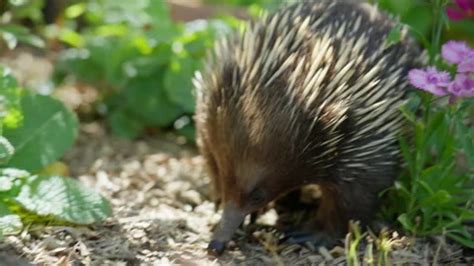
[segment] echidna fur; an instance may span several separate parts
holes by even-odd
[[[420,50],[402,26],[400,42],[387,43],[387,36],[397,23],[373,6],[359,1],[304,1],[291,5],[251,23],[241,32],[219,40],[206,62],[204,69],[196,74],[194,81],[197,99],[196,122],[198,145],[207,162],[217,202],[224,205],[223,218],[214,235],[214,239],[226,243],[245,215],[255,211],[288,192],[308,184],[320,184],[323,194],[314,224],[317,229],[331,232],[336,236],[346,231],[349,218],[365,222],[370,220],[377,206],[377,193],[391,185],[397,175],[400,163],[397,140],[405,122],[398,108],[405,102],[408,89],[407,71],[421,62]]]

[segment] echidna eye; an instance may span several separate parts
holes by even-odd
[[[260,188],[255,188],[249,195],[249,199],[252,204],[258,204],[264,201],[265,199],[265,192]]]

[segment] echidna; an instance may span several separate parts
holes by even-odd
[[[337,238],[345,233],[350,219],[368,223],[376,210],[378,193],[390,186],[396,177],[399,167],[399,151],[397,141],[404,120],[399,109],[405,98],[408,86],[406,78],[407,71],[418,64],[421,51],[402,29],[400,42],[386,44],[388,34],[398,24],[371,5],[357,1],[320,0],[293,4],[248,25],[243,32],[220,40],[206,62],[204,70],[195,77],[197,103],[196,122],[198,146],[206,160],[216,196],[216,203],[224,206],[223,215],[208,249],[219,254],[247,215],[260,209],[281,196],[309,184],[318,184],[322,192],[322,198],[314,220],[304,226]]]

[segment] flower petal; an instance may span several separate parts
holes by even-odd
[[[451,7],[447,7],[445,11],[446,11],[446,14],[450,20],[456,21],[463,20],[466,16],[467,14],[461,10],[460,10],[456,8]]]
[[[462,61],[464,57],[472,53],[472,48],[468,47],[466,43],[462,41],[449,41],[443,45],[442,48],[441,54],[443,58],[444,59],[448,62],[454,64],[458,64]]]
[[[455,0],[456,5],[463,10],[467,12],[467,11],[470,7],[470,0]]]
[[[458,74],[455,79],[448,87],[448,91],[452,94],[458,97],[474,97],[474,80],[470,79],[467,75],[462,74]]]
[[[408,76],[410,83],[415,87],[420,89],[426,86],[428,82],[427,81],[427,75],[425,71],[420,69],[413,69],[409,71]]]
[[[462,73],[474,73],[474,56],[471,56],[466,58],[458,65],[457,72]]]
[[[428,84],[425,88],[422,88],[422,90],[432,93],[433,95],[440,96],[444,96],[448,94],[448,93],[445,88],[432,84]]]
[[[428,76],[427,75],[428,82],[432,83],[438,86],[445,87],[446,87],[450,84],[451,80],[451,78],[448,72],[444,71],[439,71],[434,67],[428,67],[426,72]]]

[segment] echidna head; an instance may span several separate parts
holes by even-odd
[[[235,160],[229,165],[227,171],[219,172],[217,177],[220,188],[218,188],[224,209],[221,220],[213,235],[213,240],[210,245],[210,250],[215,249],[219,253],[224,244],[229,241],[237,228],[244,220],[247,215],[262,208],[271,201],[275,200],[278,196],[295,188],[302,185],[307,182],[304,175],[292,165],[284,160],[289,154],[282,151],[267,147],[260,147],[263,149],[269,149],[275,152],[274,156],[269,157],[274,159],[273,163],[264,153],[251,153],[255,156],[250,156],[245,160],[239,161]],[[227,166],[222,166],[222,161],[216,164],[224,168]]]

